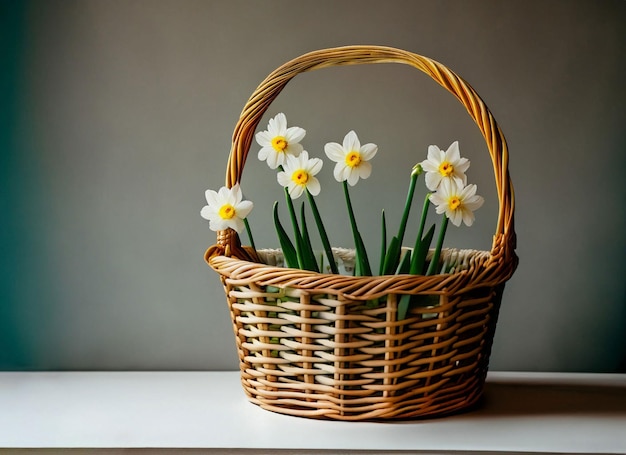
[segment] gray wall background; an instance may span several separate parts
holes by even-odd
[[[520,266],[506,289],[491,364],[494,370],[623,371],[626,348],[625,183],[626,58],[625,1],[485,1],[289,1],[285,0],[143,1],[62,1],[2,2],[2,135],[0,259],[0,370],[217,370],[238,368],[232,330],[218,277],[203,263],[203,252],[216,239],[199,215],[206,189],[222,186],[232,130],[245,101],[260,81],[276,66],[309,50],[349,44],[383,44],[407,49],[441,61],[470,82],[489,105],[507,137],[511,153],[510,169],[517,195],[516,225]],[[450,229],[447,245],[489,249],[496,219],[494,183],[483,140],[462,107],[448,93],[417,71],[397,64],[322,70],[295,78],[267,113],[285,112],[292,123],[308,129],[305,145],[312,155],[323,156],[322,145],[354,128],[364,141],[380,145],[372,177],[353,191],[357,213],[371,249],[378,251],[379,211],[385,206],[391,223],[400,215],[411,165],[424,159],[429,143],[445,147],[458,138],[463,154],[472,160],[469,176],[487,200],[472,229]],[[254,148],[242,182],[256,204],[251,220],[259,245],[276,246],[275,234],[268,224],[272,201],[283,198],[273,173],[257,160]],[[332,185],[332,164],[325,164],[319,201],[335,245],[351,245],[340,187]]]

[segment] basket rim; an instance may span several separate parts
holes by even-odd
[[[233,286],[273,286],[279,288],[290,288],[306,291],[312,294],[326,294],[339,296],[351,300],[367,300],[376,299],[389,294],[401,294],[448,295],[467,292],[477,288],[491,287],[495,288],[509,279],[514,271],[516,264],[511,262],[508,267],[502,267],[492,261],[490,252],[483,250],[469,250],[471,257],[468,268],[452,273],[438,274],[429,276],[404,274],[391,275],[359,276],[332,274],[264,264],[255,260],[242,259],[232,256],[215,254],[214,247],[210,247],[205,254],[207,264]],[[452,248],[446,250],[461,250]]]

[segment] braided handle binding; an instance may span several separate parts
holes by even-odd
[[[514,221],[514,192],[508,170],[508,150],[506,141],[492,114],[474,89],[459,76],[442,64],[423,56],[403,50],[382,46],[356,45],[314,51],[300,56],[284,64],[272,72],[257,88],[247,102],[235,127],[226,175],[226,186],[231,187],[240,181],[246,160],[257,126],[268,107],[292,78],[301,73],[334,66],[385,63],[396,63],[407,64],[424,72],[456,97],[459,102],[464,106],[480,130],[486,142],[492,161],[499,205],[498,219],[491,252],[491,260],[503,265],[516,264]],[[245,252],[240,248],[237,235],[227,235],[223,232],[218,232],[218,244],[234,255],[247,260]]]

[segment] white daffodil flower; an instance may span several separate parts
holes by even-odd
[[[436,206],[436,213],[440,214],[445,213],[448,219],[457,227],[463,222],[468,226],[472,225],[475,218],[473,212],[483,205],[484,200],[481,196],[476,195],[477,187],[474,183],[466,186],[458,184],[455,179],[443,179],[436,192],[430,195],[430,199]]]
[[[258,132],[255,137],[258,144],[262,147],[258,154],[258,158],[262,161],[267,161],[268,166],[272,169],[274,169],[285,164],[287,155],[297,156],[303,151],[303,146],[299,143],[304,137],[306,132],[303,128],[297,127],[287,127],[287,121],[286,117],[283,113],[279,113],[269,121],[267,130]]]
[[[354,186],[360,178],[365,179],[369,177],[372,171],[372,167],[369,161],[376,155],[378,148],[375,144],[369,143],[361,146],[359,139],[354,131],[351,131],[345,136],[342,144],[332,142],[325,145],[324,149],[327,156],[336,163],[334,170],[334,177],[338,182],[347,181],[350,186]]]
[[[277,174],[277,180],[282,186],[287,188],[291,198],[296,199],[300,197],[306,188],[313,196],[319,194],[321,187],[319,181],[315,176],[321,170],[323,163],[321,159],[317,158],[309,158],[308,152],[304,151],[298,156],[287,155],[283,170]]]
[[[436,191],[442,181],[452,179],[460,186],[466,185],[466,180],[465,171],[469,168],[470,164],[469,160],[460,156],[458,141],[454,141],[445,152],[439,149],[439,147],[432,145],[428,147],[428,158],[420,163],[424,171],[426,171],[425,182],[429,190]]]
[[[201,211],[201,216],[209,221],[210,230],[219,231],[229,228],[233,229],[238,232],[242,232],[245,227],[243,220],[249,214],[253,207],[252,201],[244,201],[243,196],[238,183],[231,188],[222,187],[218,192],[211,190],[207,190],[205,194],[208,205],[203,207]]]

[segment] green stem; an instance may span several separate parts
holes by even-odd
[[[425,195],[419,228],[415,243],[411,265],[410,272],[412,274],[422,274],[425,257],[428,251],[434,230],[434,224],[431,228],[425,238],[423,238],[423,234],[430,204],[430,193]]]
[[[434,235],[435,227],[434,223],[422,239],[417,238],[415,243],[414,250],[411,261],[411,265],[409,273],[415,275],[420,275],[424,273],[424,265],[426,258],[428,252]]]
[[[389,274],[393,274],[396,269],[399,262],[400,257],[401,253],[401,247],[396,236],[393,236],[389,244],[385,258],[383,269],[383,274],[387,275]]]
[[[251,247],[256,251],[256,249],[255,245],[250,226],[246,217],[243,219],[245,226],[246,230]]]
[[[311,244],[310,237],[306,220],[305,211],[305,206],[304,201],[301,206],[301,213],[302,233],[301,233],[303,253],[303,260],[306,270],[310,270],[312,271],[319,272],[318,264],[317,264],[314,252]]]
[[[360,269],[358,275],[363,276],[371,276],[371,270],[363,241],[358,229],[349,193],[348,185],[347,181],[343,181],[344,193],[348,210],[350,221],[354,239],[355,245],[357,264]]]
[[[408,191],[403,214],[399,228],[397,237],[400,245],[402,245],[408,219],[412,202],[413,197],[415,190],[417,180],[420,174],[416,172],[412,172]]]
[[[397,234],[392,240],[385,254],[383,270],[384,274],[391,274],[395,272],[400,262],[403,240],[415,190],[416,183],[419,176],[423,171],[421,165],[417,164],[413,169],[411,173],[411,178],[403,213]]]
[[[283,227],[280,221],[278,213],[278,202],[275,202],[273,208],[273,216],[276,232],[277,233],[287,267],[294,268],[298,268],[298,258],[296,250]]]
[[[448,217],[444,214],[442,223],[440,231],[435,250],[427,271],[426,275],[433,275],[437,272],[438,264],[446,231],[448,223]]]
[[[418,241],[422,239],[423,233],[424,230],[430,204],[430,197],[431,193],[427,193],[425,197],[421,216],[419,229],[417,237]]]
[[[320,214],[314,198],[307,188],[306,193],[318,228],[324,250],[326,255],[329,262],[329,265],[333,274],[339,274],[338,269],[333,255],[331,246]]]
[[[284,190],[285,192],[286,200],[289,211],[294,233],[296,244],[296,249],[298,260],[299,267],[304,270],[306,269],[305,264],[303,248],[301,234],[294,207],[293,202],[290,195],[287,186]]]
[[[379,270],[379,275],[384,275],[385,271],[384,267],[387,250],[387,240],[386,221],[385,212],[383,208],[382,212],[381,241],[380,263]]]

